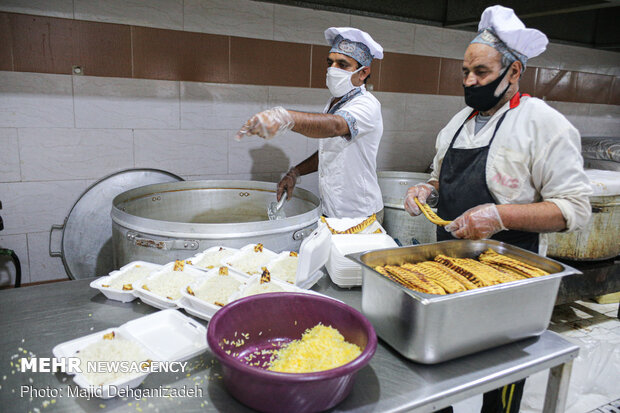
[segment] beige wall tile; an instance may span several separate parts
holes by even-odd
[[[414,34],[414,46],[413,53],[416,54],[430,56],[441,56],[442,29],[438,27],[422,25],[416,24]]]
[[[225,174],[228,169],[228,135],[226,130],[136,130],[134,133],[135,145],[136,167],[145,167],[163,169],[179,175],[192,175]]]
[[[74,84],[76,127],[81,128],[125,128],[148,129],[157,128],[174,129],[179,128],[179,83],[171,81],[111,78],[103,78],[75,76],[73,80]]]
[[[26,234],[19,234],[15,235],[4,235],[0,236],[0,247],[13,250],[19,259],[21,268],[21,282],[22,284],[30,282],[30,277],[28,253],[27,240]],[[8,256],[0,256],[0,287],[11,285],[14,285],[15,281],[16,269],[12,259]]]
[[[407,95],[405,111],[405,130],[410,131],[425,132],[435,139],[437,134],[450,120],[460,110],[465,107],[463,97],[455,96],[423,95]]]
[[[81,0],[75,0],[75,18],[81,20],[86,20],[126,24],[179,30],[183,30],[183,0],[151,0],[147,1],[139,0],[107,0],[103,1]]]
[[[245,0],[184,0],[184,30],[189,31],[231,35],[243,37],[266,39],[273,39],[274,5],[260,2]]]
[[[350,15],[304,8],[279,5],[275,5],[274,22],[274,40],[279,40],[283,41],[326,45],[326,41],[324,36],[324,32],[327,28],[335,26],[340,27],[350,26]]]
[[[252,116],[258,112],[269,108],[268,103],[268,87],[264,86],[211,84],[192,82],[181,82],[181,129],[238,129]]]
[[[51,16],[65,18],[73,18],[73,0],[2,0],[0,3],[0,11],[37,15]]]
[[[30,282],[36,282],[60,279],[69,279],[60,257],[49,257],[49,232],[28,233],[28,244],[30,271]]]
[[[329,92],[322,89],[296,88],[290,87],[280,87],[270,86],[268,90],[268,103],[269,107],[280,106],[290,109],[299,111],[321,113],[330,98]]]
[[[76,179],[97,179],[118,170],[134,167],[133,150],[133,138],[130,130],[80,129],[52,128],[24,128],[19,130],[20,154],[22,169],[22,180],[27,181],[42,181]]]
[[[472,32],[448,29],[442,29],[441,52],[441,57],[453,58],[462,60],[466,50],[471,41],[476,35],[476,33]]]
[[[384,132],[378,154],[377,159],[377,170],[390,170],[420,172],[424,172],[430,164],[435,154],[435,139],[430,135],[422,132],[409,131],[405,132]]]
[[[28,182],[6,183],[0,183],[0,193],[2,197],[3,208],[1,212],[5,228],[1,235],[10,235],[34,232],[49,231],[52,224],[62,224],[74,203],[88,186],[88,181],[82,180],[69,181]]]
[[[189,180],[242,180],[246,181],[250,180],[255,181],[271,182],[275,182],[274,178],[272,173],[260,173],[254,174],[248,173],[246,174],[218,174],[196,175],[187,175],[183,176],[184,179]]]
[[[351,15],[351,26],[367,32],[376,41],[384,48],[384,51],[407,53],[414,53],[414,39],[415,25],[411,23],[402,22],[390,20]]]
[[[0,128],[0,155],[0,182],[6,182],[19,181],[21,178],[18,139],[17,129],[9,128]]]
[[[71,81],[71,76],[10,72],[0,72],[0,115],[0,127],[74,127],[73,103]]]

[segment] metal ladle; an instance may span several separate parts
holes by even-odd
[[[271,202],[268,207],[267,212],[269,220],[277,220],[286,218],[283,207],[284,204],[287,200],[287,195],[285,192],[279,202]]]

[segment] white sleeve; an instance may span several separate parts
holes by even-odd
[[[349,126],[349,136],[345,136],[345,139],[350,140],[354,139],[359,134],[363,134],[369,131],[375,130],[380,124],[382,125],[381,107],[378,101],[365,96],[361,96],[352,100],[351,103],[336,111],[333,115],[338,115],[343,117]]]
[[[590,218],[591,212],[589,197],[592,193],[591,185],[584,171],[579,132],[566,120],[560,124],[554,131],[555,135],[546,140],[534,156],[532,168],[532,179],[543,200],[552,202],[558,206],[566,221],[568,231],[575,231],[584,228]]]

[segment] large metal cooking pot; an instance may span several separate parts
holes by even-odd
[[[275,200],[276,184],[256,181],[214,181],[187,181],[144,186],[123,193],[114,198],[112,212],[114,257],[117,268],[134,260],[163,263],[186,258],[213,246],[241,247],[250,243],[260,242],[273,251],[298,250],[303,238],[315,228],[320,214],[320,199],[307,190],[296,188],[292,199],[284,205],[285,219],[269,221],[267,215],[267,205]]]
[[[570,233],[553,233],[548,235],[548,256],[585,261],[604,260],[620,255],[620,195],[614,196],[594,196],[589,198],[592,208],[592,215],[587,225],[583,230]]]
[[[417,243],[423,244],[436,242],[436,226],[429,221],[422,215],[415,217],[410,216],[404,209],[404,199],[408,188],[417,184],[427,182],[431,175],[425,173],[390,171],[381,171],[377,172],[379,185],[381,189],[384,206],[384,218],[383,225],[390,236],[399,240],[402,245],[409,245]]]

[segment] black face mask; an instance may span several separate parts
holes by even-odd
[[[510,69],[510,65],[504,72],[496,79],[487,85],[481,86],[463,86],[464,88],[465,103],[469,106],[479,111],[487,111],[496,106],[506,93],[510,85],[509,83],[502,93],[497,96],[493,95],[499,85]]]

